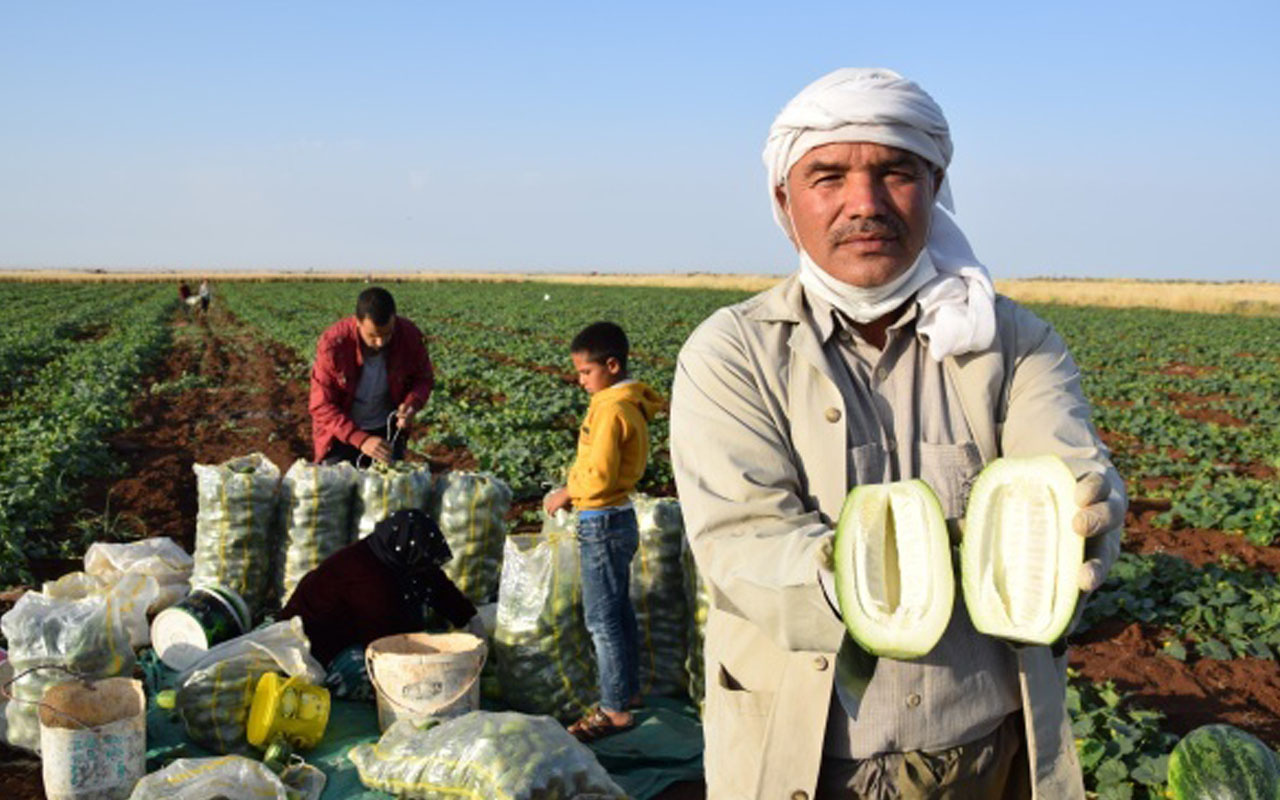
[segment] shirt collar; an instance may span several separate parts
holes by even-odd
[[[847,330],[851,335],[861,339],[861,334],[850,320],[823,299],[808,291],[804,291],[804,296],[811,309],[821,342],[825,344],[842,330]],[[887,330],[892,331],[914,324],[918,316],[918,302],[914,296],[905,311]]]

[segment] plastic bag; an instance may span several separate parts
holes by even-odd
[[[512,494],[507,484],[489,473],[449,472],[435,478],[432,494],[432,513],[452,550],[453,558],[443,566],[443,571],[474,604],[481,605],[492,601],[497,595],[505,533],[504,517],[510,506]]]
[[[685,664],[688,681],[688,693],[691,700],[701,711],[705,695],[705,671],[704,652],[705,630],[709,601],[707,586],[700,575],[686,539],[682,551],[683,561],[685,568],[687,605],[692,612],[688,617],[688,653]]]
[[[356,538],[363,538],[371,534],[376,524],[398,510],[407,509],[426,510],[430,501],[431,478],[428,464],[413,464],[401,461],[388,464],[376,461],[370,468],[358,470],[356,497],[352,515]]]
[[[148,609],[149,613],[155,613],[176,603],[185,597],[189,590],[194,561],[178,544],[168,537],[155,537],[130,543],[96,543],[89,546],[84,558],[85,572],[113,583],[126,573],[149,575],[156,580],[159,593]]]
[[[109,601],[107,595],[95,594],[79,599],[50,597],[38,592],[29,591],[22,595],[12,609],[0,618],[0,628],[9,643],[8,657],[16,679],[10,689],[16,701],[8,704],[5,710],[7,739],[12,745],[39,753],[40,730],[37,709],[47,687],[68,680],[68,672],[92,678],[112,677],[131,674],[136,659],[129,641],[129,633],[121,618],[118,605]]]
[[[511,707],[524,712],[551,715],[566,722],[584,715],[599,699],[597,675],[593,646],[583,618],[578,546],[573,516],[561,510],[554,518],[545,518],[542,533],[513,535],[507,538],[502,567],[494,647],[497,672],[504,698]]]
[[[377,743],[357,745],[349,754],[367,788],[391,792],[398,797],[437,800],[461,797],[530,800],[546,798],[591,798],[623,800],[627,795],[613,782],[588,748],[572,738],[556,721],[544,716],[532,717],[510,712],[474,712],[421,731],[406,719],[392,725]]]
[[[73,572],[53,582],[45,582],[41,592],[48,597],[59,599],[77,600],[92,596],[102,596],[114,603],[113,610],[128,633],[130,646],[134,649],[150,643],[150,629],[147,615],[160,593],[156,579],[152,576],[139,573],[127,573],[110,580],[81,572]]]
[[[245,727],[257,680],[267,672],[283,672],[291,676],[303,675],[309,683],[322,684],[326,672],[309,654],[309,645],[300,618],[295,617],[251,632],[211,648],[197,663],[179,675],[175,704],[190,738],[209,749],[221,753],[249,752]]]
[[[300,458],[290,468],[283,479],[280,504],[285,549],[280,597],[282,604],[286,603],[302,577],[329,556],[350,542],[350,518],[358,472],[351,464],[345,462],[330,466],[313,464]]]
[[[318,800],[325,784],[325,775],[318,769],[308,765],[292,765],[279,777],[260,761],[233,755],[216,758],[178,759],[159,771],[147,775],[135,786],[128,800],[209,800],[213,798],[261,798],[279,800]]]
[[[278,468],[262,454],[256,453],[215,465],[195,464],[199,505],[191,586],[222,586],[235,592],[243,598],[254,615],[263,608],[270,573],[271,535],[274,526],[280,476]]]
[[[682,696],[688,691],[685,663],[688,647],[688,605],[685,586],[685,570],[682,557],[684,530],[680,504],[675,498],[654,498],[638,494],[632,496],[639,529],[639,545],[631,566],[630,591],[638,628],[640,689],[642,693],[664,696]]]

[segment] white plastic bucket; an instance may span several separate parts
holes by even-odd
[[[110,678],[90,682],[72,681],[56,684],[47,689],[39,709],[41,751],[45,792],[48,800],[123,800],[129,797],[135,785],[145,774],[146,740],[145,710],[146,704],[141,681],[125,678]]]
[[[379,725],[384,731],[397,720],[406,718],[419,722],[427,717],[450,718],[479,709],[480,675],[487,653],[487,645],[479,637],[466,633],[430,634],[418,633],[393,635],[375,640],[366,648],[366,666],[370,680],[376,691]]]
[[[210,647],[246,633],[250,628],[249,612],[242,598],[235,592],[220,586],[193,587],[186,598],[156,615],[151,626],[151,643],[160,659],[173,670],[183,671],[199,660]]]

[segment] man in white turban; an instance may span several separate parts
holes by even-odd
[[[976,631],[961,599],[934,649],[912,661],[870,657],[848,637],[831,589],[832,526],[851,487],[919,478],[932,487],[949,521],[963,517],[969,487],[984,465],[1003,456],[1058,455],[1078,477],[1073,527],[1086,541],[1086,560],[1077,579],[1082,594],[1098,588],[1116,557],[1125,505],[1124,487],[1092,425],[1077,369],[1061,338],[1044,322],[996,292],[952,215],[945,173],[953,156],[949,128],[940,108],[919,86],[886,69],[841,69],[814,82],[784,107],[770,130],[764,155],[775,218],[797,248],[800,268],[785,282],[743,303],[718,310],[693,333],[680,353],[672,400],[671,451],[690,544],[711,599],[706,630],[705,760],[710,798],[1084,798],[1082,777],[1065,708],[1065,642],[1017,648]]]

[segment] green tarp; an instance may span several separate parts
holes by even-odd
[[[637,711],[638,725],[630,731],[592,743],[591,748],[610,775],[634,800],[648,800],[676,781],[699,779],[702,775],[702,742],[701,727],[694,710],[685,703],[665,698],[651,698],[646,707]],[[388,798],[392,796],[364,788],[347,754],[357,744],[375,741],[380,737],[375,706],[371,703],[335,700],[324,740],[317,748],[301,755],[325,773],[328,779],[322,798],[336,800],[351,798]],[[157,708],[152,700],[147,709],[148,772],[159,769],[174,759],[184,757],[207,757],[217,755],[198,746],[188,739],[182,724],[171,712]]]

